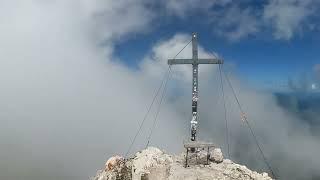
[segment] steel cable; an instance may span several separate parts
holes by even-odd
[[[140,121],[139,127],[133,138],[127,151],[125,155],[125,157],[126,159],[131,150],[137,137],[139,134],[147,118],[149,113],[150,113],[152,107],[162,87],[164,82],[165,82],[165,79],[167,79],[167,75],[171,72],[171,67],[170,64],[165,74],[163,79],[162,80],[160,87],[158,88],[152,101],[148,108],[146,113],[144,117],[141,122]],[[191,40],[174,56],[173,60],[174,59],[189,45],[192,40]]]

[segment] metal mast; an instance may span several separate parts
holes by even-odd
[[[213,59],[199,59],[198,56],[198,50],[197,37],[198,39],[197,33],[192,33],[192,59],[169,59],[168,62],[169,65],[184,64],[192,64],[192,76],[193,74],[192,81],[192,109],[191,130],[191,141],[196,141],[196,137],[198,118],[198,96],[199,92],[198,85],[198,65],[201,64],[223,64],[223,60],[215,58]]]

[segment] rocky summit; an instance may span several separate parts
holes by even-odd
[[[91,179],[94,180],[232,180],[236,179],[243,180],[271,180],[267,173],[258,173],[249,169],[245,166],[237,164],[228,159],[224,159],[220,148],[216,148],[209,152],[209,154],[205,151],[198,151],[194,153],[191,153],[188,159],[188,166],[185,168],[185,154],[183,153],[179,155],[170,155],[154,147],[149,147],[146,149],[136,153],[133,158],[126,159],[119,156],[111,157],[106,163],[104,168],[97,172],[96,176]]]

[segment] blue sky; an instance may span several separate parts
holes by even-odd
[[[273,84],[286,83],[289,78],[297,79],[302,74],[306,73],[309,78],[314,80],[314,66],[319,63],[320,54],[319,50],[320,41],[317,11],[319,6],[319,2],[310,0],[305,1],[293,0],[252,1],[248,0],[239,2],[225,1],[216,1],[212,4],[203,0],[202,3],[207,3],[206,7],[189,3],[191,5],[185,5],[177,4],[177,14],[169,12],[167,5],[166,10],[160,5],[151,8],[160,14],[151,23],[153,27],[141,33],[137,32],[117,42],[115,46],[115,50],[114,54],[130,67],[135,68],[147,52],[152,48],[154,44],[162,40],[168,39],[178,33],[183,33],[190,34],[194,31],[199,33],[199,42],[207,51],[215,51],[227,61],[236,65],[237,72],[245,79],[249,80],[252,84],[263,87],[272,88]],[[184,6],[185,10],[179,7]]]

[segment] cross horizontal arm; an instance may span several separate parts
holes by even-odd
[[[223,60],[221,59],[198,59],[195,61],[192,59],[169,59],[168,62],[169,65],[182,64],[223,64]]]

